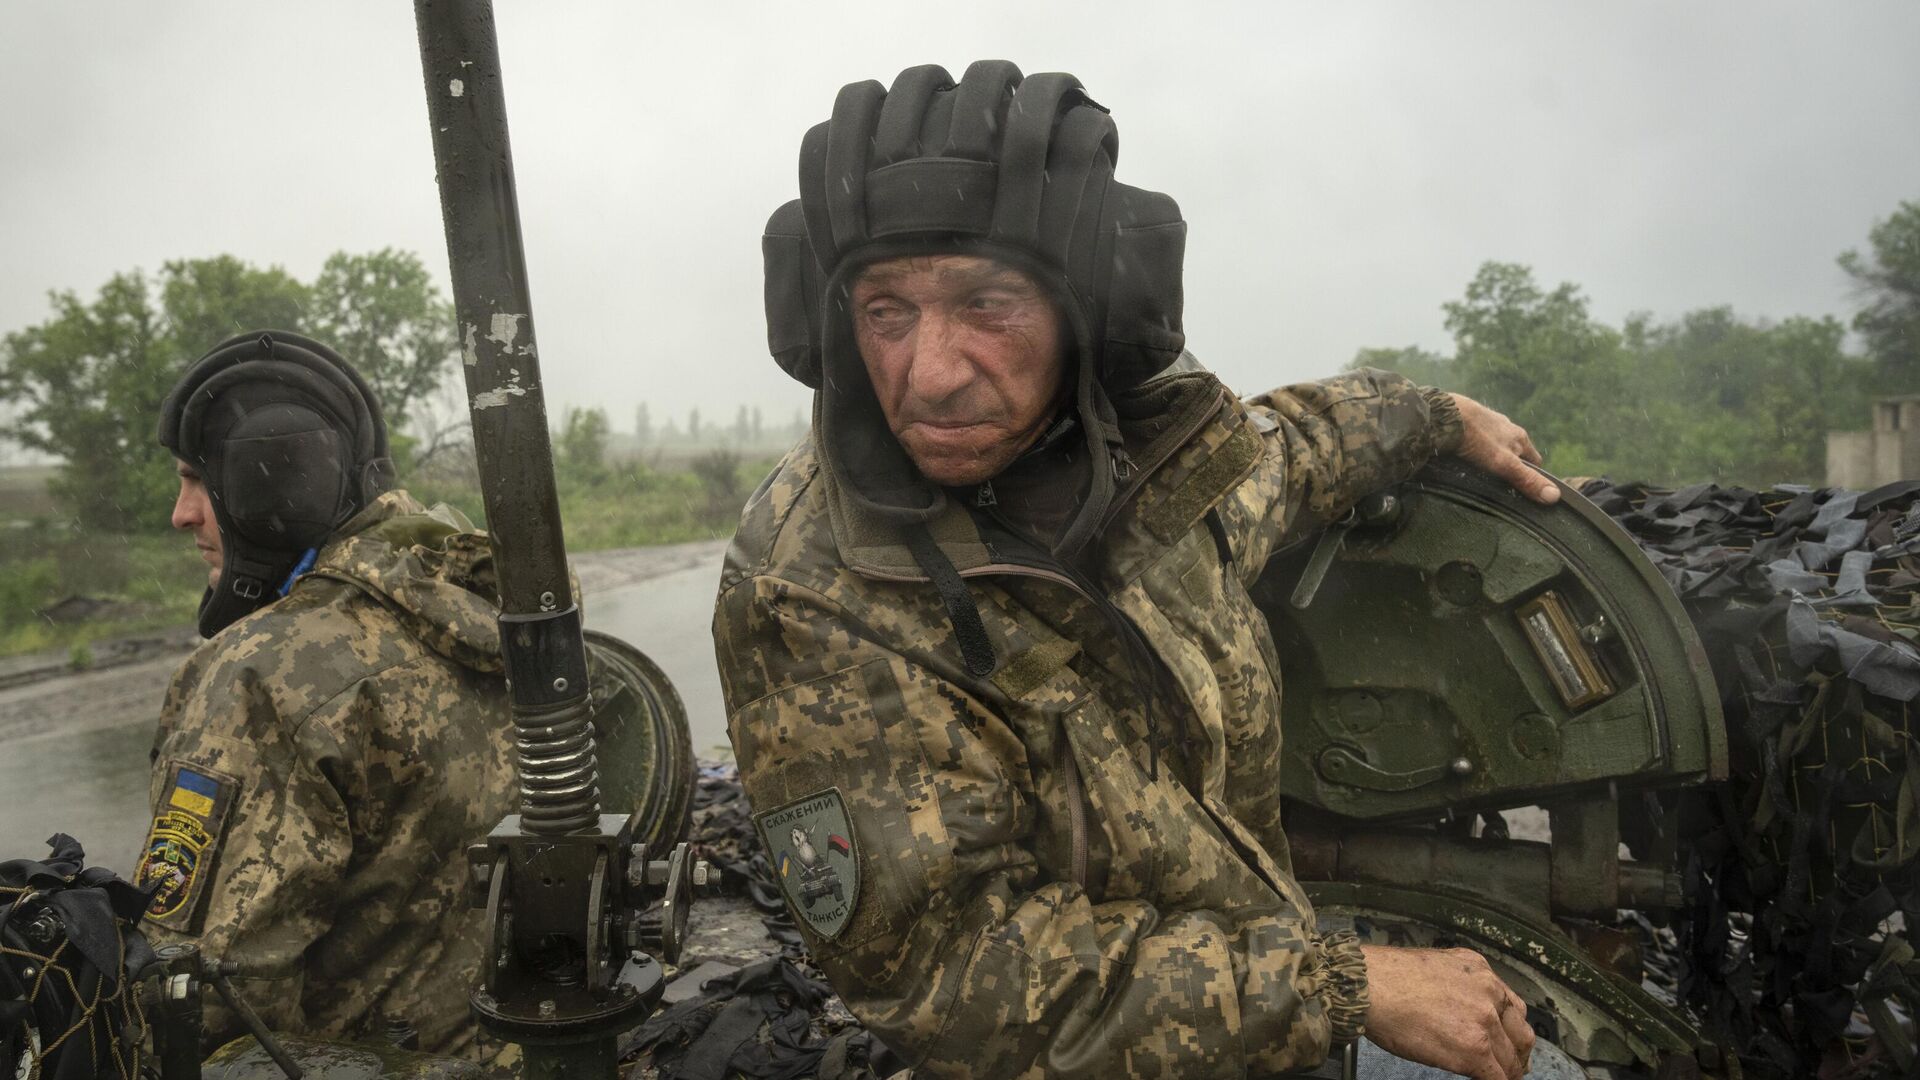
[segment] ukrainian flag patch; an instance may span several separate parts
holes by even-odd
[[[195,932],[220,835],[240,786],[235,779],[194,764],[172,761],[135,877],[135,883],[152,891],[147,917],[161,925],[187,933]]]
[[[176,769],[173,787],[168,800],[170,805],[203,817],[211,817],[219,794],[219,782],[211,777],[181,765]]]

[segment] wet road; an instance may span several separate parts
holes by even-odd
[[[183,657],[167,656],[107,670],[52,680],[0,693],[0,859],[43,856],[45,838],[59,830],[80,839],[92,864],[128,872],[144,836],[147,815],[148,761],[154,722],[168,678]],[[625,639],[649,655],[670,676],[686,705],[696,754],[726,744],[724,713],[710,637],[712,606],[722,544],[708,543],[640,553],[609,563],[587,555],[576,561],[586,598],[587,625]]]

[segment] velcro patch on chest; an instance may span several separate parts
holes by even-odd
[[[196,933],[204,907],[204,898],[221,835],[239,791],[238,780],[192,763],[173,761],[169,768],[135,877],[136,884],[154,889],[146,916],[157,924],[185,933]]]
[[[1230,435],[1166,495],[1142,511],[1142,522],[1152,534],[1165,543],[1174,543],[1198,522],[1208,509],[1243,480],[1258,462],[1262,452],[1262,442],[1249,423],[1235,424]]]
[[[859,896],[860,870],[854,834],[840,790],[830,787],[753,817],[793,915],[822,937],[831,940],[847,927]]]

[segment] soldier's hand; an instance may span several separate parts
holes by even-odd
[[[1452,394],[1461,416],[1464,434],[1456,455],[1506,481],[1536,502],[1548,505],[1558,501],[1560,494],[1557,486],[1551,479],[1527,467],[1542,463],[1542,458],[1526,431],[1503,414],[1463,395]]]
[[[1418,949],[1363,945],[1371,1003],[1365,1021],[1367,1037],[1396,1056],[1482,1080],[1520,1080],[1526,1073],[1534,1040],[1523,1001],[1496,976],[1482,955],[1467,949]]]

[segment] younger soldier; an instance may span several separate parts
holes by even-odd
[[[185,940],[238,967],[237,989],[272,1029],[325,1037],[378,1038],[391,1017],[418,1029],[422,1050],[472,1054],[475,1035],[466,1004],[484,942],[479,917],[464,904],[465,846],[481,838],[511,809],[513,778],[496,623],[496,586],[487,538],[454,510],[423,505],[391,484],[387,438],[379,404],[359,375],[328,347],[289,332],[248,333],[221,343],[189,369],[165,401],[158,439],[176,456],[181,485],[171,522],[191,534],[210,567],[198,625],[208,640],[183,664],[168,690],[152,755],[153,819],[138,873],[141,884],[157,883],[146,930],[156,945]],[[207,1048],[243,1033],[235,1016],[209,1006]]]

